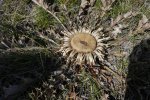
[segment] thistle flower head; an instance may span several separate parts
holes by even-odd
[[[100,60],[98,61],[103,61],[104,59],[105,54],[104,53],[105,50],[104,50],[106,46],[103,42],[106,38],[100,38],[100,36],[98,32],[97,31],[93,31],[92,33],[92,31],[88,29],[82,28],[83,29],[76,30],[69,32],[64,31],[63,34],[65,34],[64,38],[63,39],[63,44],[60,50],[62,52],[63,56],[66,56],[67,58],[67,62],[75,62],[77,64],[87,64],[94,65],[95,63],[95,59],[97,58]]]

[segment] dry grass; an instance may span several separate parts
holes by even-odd
[[[109,98],[114,98],[117,100],[122,100],[125,96],[125,92],[126,86],[125,82],[128,74],[128,66],[129,62],[128,57],[132,50],[134,46],[144,39],[150,37],[149,32],[150,28],[150,24],[149,20],[150,16],[150,10],[149,6],[150,4],[148,0],[108,0],[107,2],[104,0],[81,0],[81,3],[77,0],[58,0],[47,2],[47,3],[42,0],[32,0],[33,2],[26,0],[23,1],[23,3],[18,1],[14,2],[4,0],[4,4],[0,8],[3,13],[0,19],[1,24],[0,27],[1,28],[0,33],[0,48],[2,52],[0,52],[1,60],[0,64],[0,69],[4,69],[1,65],[5,65],[4,71],[1,70],[0,76],[4,76],[0,78],[0,84],[2,84],[0,88],[0,94],[2,93],[4,95],[0,95],[0,100],[1,98],[14,99],[21,99],[23,98],[35,100],[46,99],[50,100],[52,99],[63,100],[71,98],[77,99],[94,100],[107,100],[109,96]],[[92,59],[94,59],[96,63],[95,65],[82,64],[78,65],[71,63],[66,63],[66,57],[60,56],[57,52],[64,41],[59,38],[64,38],[65,34],[66,35],[64,31],[69,32],[80,29],[83,27],[95,32],[95,29],[100,36],[99,39],[110,37],[111,39],[103,42],[109,46],[106,51],[102,51],[105,57],[104,58],[103,63],[99,62],[96,57]],[[35,87],[29,86],[29,90],[21,91],[27,95],[22,97],[22,95],[16,96],[14,91],[12,94],[7,90],[15,91],[16,84],[20,84],[18,80],[21,80],[21,87],[28,86],[24,81],[31,82]],[[19,46],[19,50],[24,50],[27,46],[30,50],[26,53],[21,53],[20,56],[12,54],[7,54],[5,59],[2,58],[3,53],[12,52],[11,50]],[[36,46],[44,48],[42,47],[46,47],[46,51],[41,51],[44,53],[40,53],[33,55],[37,57],[29,56],[33,54],[38,51],[31,50]],[[55,71],[51,72],[47,72],[51,69],[46,64],[56,67]],[[7,78],[13,77],[17,83],[8,82]],[[37,83],[32,82],[34,77],[39,77]],[[51,61],[52,63],[48,63],[51,57],[56,59]],[[27,6],[21,8],[22,4]],[[49,52],[52,53],[49,59]],[[22,13],[26,9],[27,13]],[[19,77],[20,73],[24,76]],[[80,36],[81,40],[85,40]],[[12,77],[9,73],[11,72]],[[29,77],[25,78],[30,74]],[[32,74],[35,73],[35,76]],[[32,89],[37,87],[39,88]],[[13,51],[16,53],[17,51]],[[4,60],[6,59],[9,61]],[[31,65],[32,67],[28,66]]]

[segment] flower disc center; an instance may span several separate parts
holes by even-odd
[[[78,52],[86,52],[84,53],[88,52],[92,52],[96,47],[96,43],[97,44],[96,40],[92,35],[84,33],[78,33],[80,34],[75,34],[71,39],[71,47]]]

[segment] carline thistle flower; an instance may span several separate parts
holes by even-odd
[[[99,61],[102,62],[104,61],[105,53],[105,49],[107,48],[107,44],[104,43],[104,41],[106,41],[110,39],[110,37],[106,37],[104,38],[100,37],[100,35],[99,30],[92,31],[89,29],[82,28],[78,30],[74,30],[70,32],[66,31],[61,32],[64,34],[63,41],[63,43],[60,50],[62,52],[63,56],[67,57],[67,62],[74,62],[76,64],[84,64],[95,65],[96,61],[96,59],[97,57]]]

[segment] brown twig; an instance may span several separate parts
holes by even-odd
[[[59,19],[57,16],[50,11],[48,9],[48,5],[44,4],[44,2],[45,1],[41,0],[36,1],[38,0],[32,0],[34,3],[41,7],[55,18],[61,25],[65,30],[65,31],[69,31],[67,29]]]

